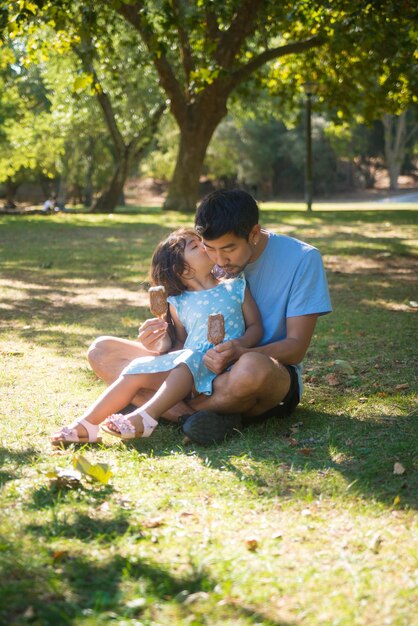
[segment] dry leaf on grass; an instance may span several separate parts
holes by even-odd
[[[142,521],[142,526],[145,528],[155,528],[159,527],[164,524],[164,521],[162,517],[158,517],[156,518],[151,518],[147,520]]]
[[[396,391],[409,389],[409,384],[407,383],[403,383],[401,384],[397,384],[395,387],[395,389]]]
[[[245,539],[245,543],[246,547],[249,551],[254,551],[258,549],[259,543],[258,539],[255,537],[249,537]]]
[[[393,470],[393,474],[398,475],[403,475],[406,471],[405,467],[400,463],[399,462],[395,462]]]
[[[314,451],[314,449],[312,448],[304,447],[306,448],[302,448],[297,451],[300,454],[307,456],[311,456]]]
[[[74,468],[83,474],[86,475],[103,484],[107,484],[109,481],[112,474],[109,465],[100,463],[94,464],[89,462],[86,458],[81,455],[73,456],[73,464]]]
[[[353,374],[354,370],[352,366],[349,362],[345,360],[337,359],[335,362],[335,366],[339,372],[343,373],[344,374]]]
[[[325,378],[326,382],[331,386],[338,386],[340,383],[340,381],[336,375],[337,374],[332,373],[325,376]]]

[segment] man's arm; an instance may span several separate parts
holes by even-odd
[[[286,322],[287,330],[287,335],[285,339],[266,345],[253,348],[245,348],[234,342],[228,342],[220,344],[213,349],[207,352],[204,358],[205,365],[214,373],[219,374],[225,370],[227,366],[236,361],[245,353],[252,352],[260,353],[273,358],[283,364],[294,365],[300,363],[303,359],[310,344],[319,314],[312,314],[307,315],[287,318]]]

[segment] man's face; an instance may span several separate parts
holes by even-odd
[[[254,245],[250,242],[253,240],[250,232],[249,242],[246,239],[239,237],[232,233],[228,233],[216,239],[212,240],[207,240],[203,239],[203,243],[206,251],[211,260],[223,269],[229,275],[236,276],[251,262],[254,252]]]

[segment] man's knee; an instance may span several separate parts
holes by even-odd
[[[96,338],[93,342],[89,347],[87,353],[87,357],[90,365],[94,370],[103,360],[104,355],[107,354],[112,338],[109,336],[101,336]]]
[[[262,354],[256,353],[245,353],[239,360],[232,369],[230,378],[228,391],[235,395],[251,395],[264,387],[269,382],[274,368],[273,363],[270,358]]]

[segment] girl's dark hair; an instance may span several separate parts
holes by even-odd
[[[151,263],[150,278],[151,285],[162,285],[166,288],[167,295],[178,295],[187,289],[182,281],[181,277],[185,270],[190,269],[184,258],[184,252],[187,240],[191,235],[200,238],[194,229],[180,228],[169,235],[166,239],[159,243],[154,252]]]
[[[254,198],[248,193],[242,190],[236,189],[232,190],[219,190],[211,193],[204,197],[197,209],[195,220],[195,227],[198,234],[205,240],[214,240],[228,233],[232,233],[238,237],[246,239],[248,241],[251,230],[259,221],[259,211],[258,206]]]

